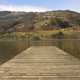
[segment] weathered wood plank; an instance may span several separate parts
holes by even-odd
[[[80,60],[69,54],[55,47],[51,46],[36,46],[38,47],[32,46],[34,47],[31,47],[18,55],[9,61],[0,66],[0,80],[80,80]]]

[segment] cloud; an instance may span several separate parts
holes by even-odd
[[[0,5],[0,11],[19,11],[32,12],[43,12],[51,10],[43,7],[28,6],[24,5],[23,5]]]

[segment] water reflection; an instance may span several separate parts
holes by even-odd
[[[0,41],[0,64],[1,64],[7,61],[15,56],[22,51],[28,47],[27,44],[26,40],[13,40],[7,41],[8,40],[4,41]]]
[[[6,41],[8,40],[0,41],[0,64],[1,64],[7,61],[15,56],[22,51],[28,48],[30,46],[28,45],[33,46],[55,46],[63,50],[76,57],[80,59],[80,40],[78,39],[59,39],[49,40],[45,40],[31,41],[32,40],[29,41],[25,39],[21,40],[14,40]]]

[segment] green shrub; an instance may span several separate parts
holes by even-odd
[[[32,36],[31,40],[38,41],[36,40],[40,40],[42,39],[38,36]]]

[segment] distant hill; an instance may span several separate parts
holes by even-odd
[[[51,30],[63,28],[73,27],[80,26],[80,13],[74,12],[75,11],[63,10],[57,10],[57,11],[41,12],[42,13],[36,12],[17,12],[1,11],[0,14],[0,31],[1,33],[12,32],[24,32],[28,31],[41,30]]]
[[[6,11],[1,11],[0,13],[0,17],[6,16],[10,14],[12,12]]]

